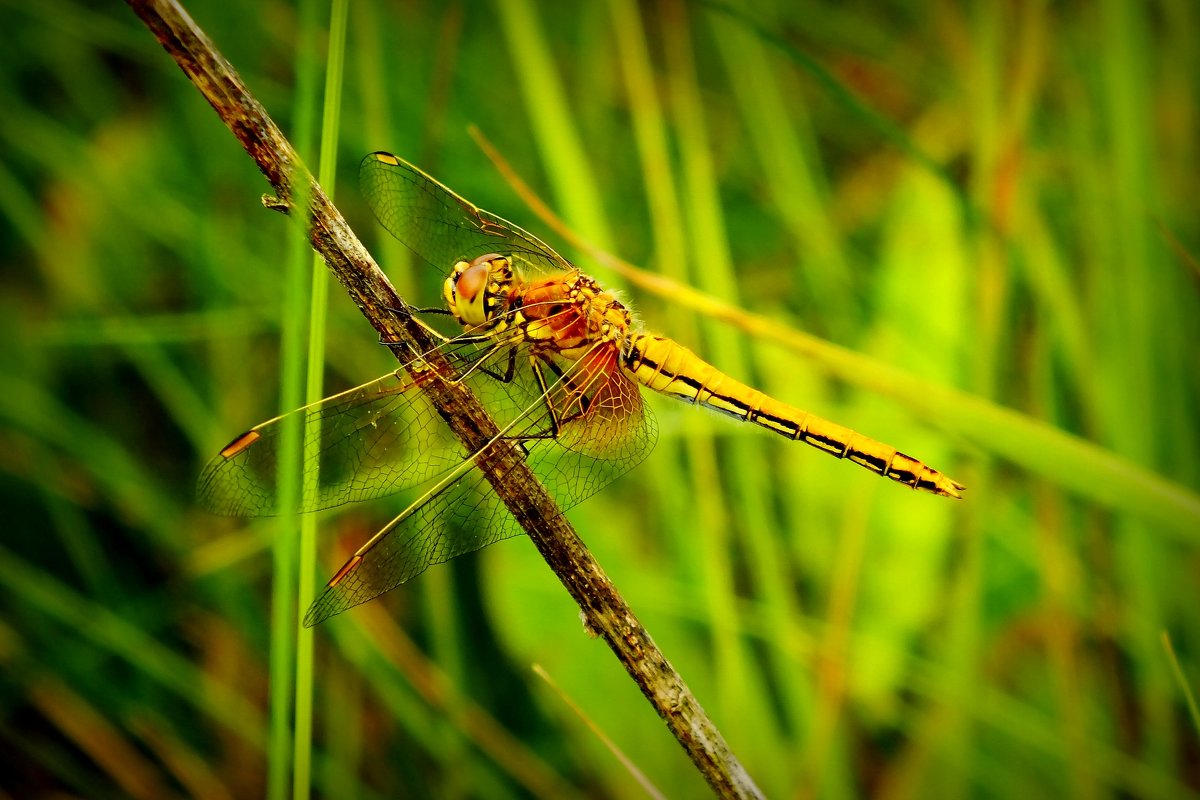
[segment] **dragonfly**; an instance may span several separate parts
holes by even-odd
[[[389,591],[434,565],[521,533],[521,529],[476,466],[485,451],[501,441],[516,445],[564,512],[643,462],[658,438],[654,416],[643,401],[641,387],[753,423],[922,492],[957,498],[965,486],[897,449],[775,399],[727,375],[671,339],[641,330],[622,301],[534,235],[471,203],[399,156],[380,151],[365,156],[360,167],[361,188],[380,224],[443,278],[443,308],[424,310],[451,316],[463,331],[450,337],[423,323],[436,338],[440,359],[419,353],[407,367],[256,426],[224,447],[203,469],[197,486],[201,504],[216,513],[243,518],[280,513],[277,477],[283,429],[291,419],[304,424],[311,440],[301,466],[308,479],[298,510],[312,512],[410,490],[417,497],[343,564],[305,614],[308,627]],[[471,454],[450,431],[424,391],[429,381],[465,382],[493,416],[500,433]]]

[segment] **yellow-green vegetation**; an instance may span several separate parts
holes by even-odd
[[[193,1],[187,8],[295,142],[406,299],[437,306],[442,278],[379,228],[357,189],[356,164],[370,150],[397,152],[474,202],[539,234],[637,307],[641,321],[772,396],[901,448],[967,485],[962,501],[917,493],[757,429],[654,396],[660,443],[649,460],[569,516],[768,797],[1179,797],[1200,791],[1200,617],[1200,203],[1200,12],[1190,2],[832,3],[543,2],[351,3],[343,34],[328,3]],[[226,129],[134,15],[123,5],[51,0],[0,6],[6,45],[0,57],[0,503],[0,794],[162,797],[485,797],[639,796],[643,777],[671,797],[703,796],[708,789],[606,647],[580,626],[578,610],[523,537],[434,568],[395,591],[316,627],[311,668],[295,626],[312,591],[401,507],[388,499],[320,514],[306,555],[296,516],[247,522],[205,515],[194,503],[196,473],[235,434],[303,400],[306,371],[331,395],[396,367],[336,284],[322,312],[295,226],[260,203],[267,185]],[[471,123],[584,240],[726,304],[719,313],[694,294],[651,293],[550,234],[467,133]]]

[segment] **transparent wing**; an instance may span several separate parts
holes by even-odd
[[[512,425],[506,436],[522,443],[529,464],[563,511],[574,506],[641,462],[654,446],[657,430],[652,414],[645,408],[637,385],[618,367],[616,350],[606,343],[572,364],[542,356],[536,369],[526,369],[514,377],[512,396],[525,395],[530,402],[511,419],[498,418],[501,428]],[[440,482],[434,482],[427,493],[364,545],[338,572],[306,614],[305,624],[310,626],[394,588],[431,566],[523,532],[471,459]],[[548,393],[536,376],[541,370]],[[550,413],[558,417],[557,435]]]
[[[206,465],[199,476],[197,493],[200,505],[217,514],[240,517],[270,516],[278,513],[277,467],[284,429],[291,420],[311,424],[319,439],[302,465],[303,474],[317,473],[317,490],[303,499],[299,510],[309,512],[388,495],[417,485],[454,467],[467,455],[460,441],[454,437],[422,390],[421,383],[438,379],[432,369],[415,378],[401,370],[260,424],[235,439]],[[465,335],[440,347],[453,379],[478,367],[490,350],[507,353],[519,349],[498,339],[484,344],[463,341]],[[489,386],[481,382],[477,387],[498,414],[524,408],[529,399],[502,386]]]
[[[491,253],[510,255],[529,272],[536,274],[574,270],[574,266],[538,238],[496,215],[477,207],[416,167],[390,153],[376,152],[365,157],[360,166],[361,189],[382,226],[444,276],[458,260],[471,260],[478,256]]]

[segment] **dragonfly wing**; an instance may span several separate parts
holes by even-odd
[[[382,226],[444,276],[458,260],[471,260],[478,256],[491,253],[512,256],[534,273],[573,271],[574,266],[534,235],[490,212],[481,209],[458,195],[418,168],[390,153],[376,152],[364,157],[360,167],[360,181],[362,190]]]
[[[304,625],[313,626],[334,615],[372,599],[418,575],[428,567],[518,534],[521,529],[476,468],[470,467],[468,471],[434,495],[417,502],[382,530],[341,569],[306,613]]]
[[[317,469],[318,487],[303,499],[299,510],[308,512],[386,495],[418,484],[459,464],[464,456],[461,443],[452,436],[420,387],[421,381],[399,371],[259,425],[233,441],[207,464],[199,477],[197,495],[202,506],[218,514],[241,517],[269,516],[278,513],[277,469],[284,428],[292,421],[308,426],[317,441],[303,462],[303,475]],[[426,379],[436,379],[430,370]]]
[[[575,362],[566,362],[558,356],[543,356],[553,374],[562,376],[551,384],[550,399],[560,421],[559,435],[552,441],[556,446],[531,451],[531,464],[555,497],[568,507],[582,501],[640,463],[653,448],[657,438],[657,426],[652,412],[645,406],[639,387],[620,367],[616,347],[605,345],[595,347]]]
[[[615,349],[605,346],[575,362],[556,363],[548,389],[549,404],[531,370],[517,371],[508,383],[472,375],[473,388],[492,410],[506,436],[522,443],[530,467],[565,512],[641,462],[654,446],[657,430],[652,414],[643,407],[639,389],[616,365]],[[465,462],[460,475],[452,474],[383,529],[342,567],[306,614],[305,624],[311,626],[398,586],[431,566],[521,533],[522,529],[477,468]],[[551,408],[560,422],[557,436],[553,435]]]

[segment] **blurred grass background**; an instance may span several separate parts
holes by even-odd
[[[1200,792],[1200,725],[1186,699],[1200,681],[1200,363],[1200,209],[1195,199],[1200,147],[1200,15],[1189,1],[826,4],[757,2],[741,7],[617,0],[571,7],[533,1],[356,3],[349,10],[337,153],[337,202],[408,299],[434,305],[441,282],[377,227],[357,190],[356,162],[382,148],[411,159],[473,202],[543,232],[466,133],[474,123],[581,235],[629,260],[865,357],[870,370],[808,358],[662,297],[630,292],[644,322],[776,396],[893,444],[968,484],[962,503],[916,494],[809,449],[660,398],[651,400],[663,433],[652,459],[570,516],[769,797],[1179,797]],[[141,24],[121,3],[1,3],[0,207],[0,501],[0,786],[9,797],[244,797],[287,793],[292,766],[268,726],[273,545],[296,527],[210,517],[193,506],[198,467],[236,433],[278,412],[290,223],[259,204],[266,185],[240,147]],[[530,668],[537,662],[669,797],[703,796],[708,789],[526,541],[515,539],[450,563],[317,629],[311,763],[315,793],[328,797],[628,797],[640,792],[633,778]],[[193,1],[187,7],[285,130],[295,134],[297,43],[315,35],[322,64],[329,14],[323,4],[307,24],[292,4]],[[395,367],[336,285],[328,307],[326,387],[331,394]],[[398,510],[385,501],[323,515],[318,540],[318,581]]]

